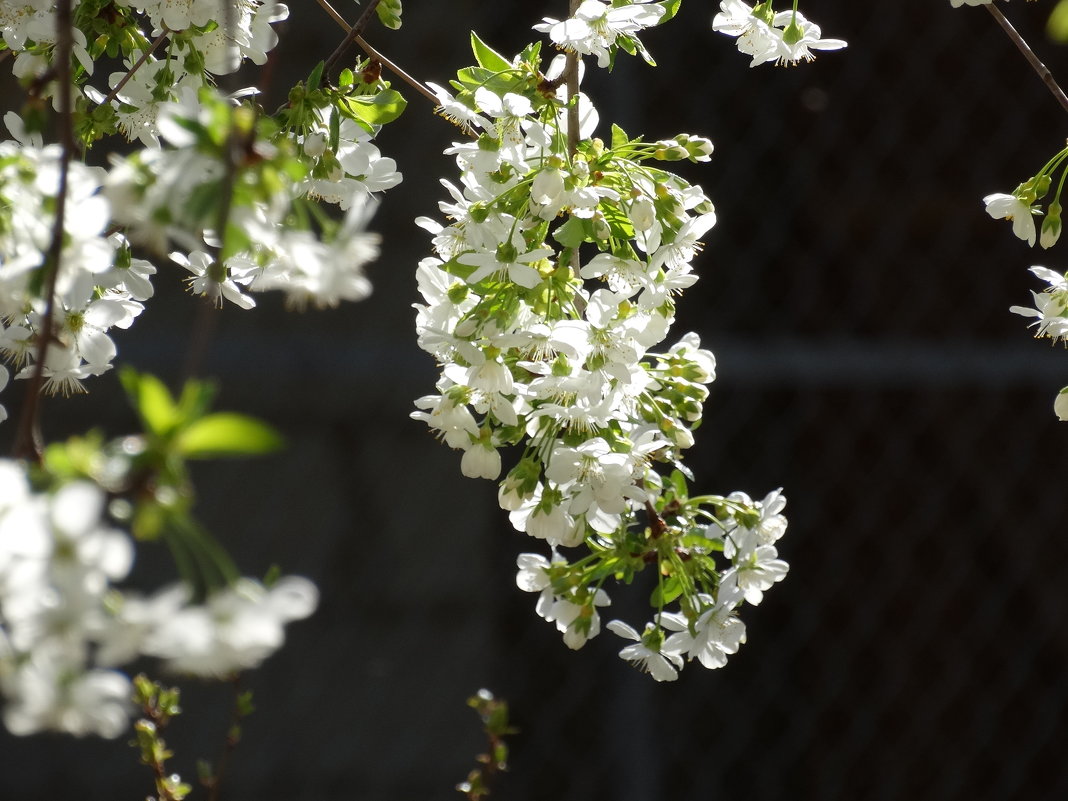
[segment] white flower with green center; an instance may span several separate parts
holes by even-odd
[[[669,648],[663,638],[662,631],[649,624],[642,636],[630,625],[618,620],[614,620],[607,623],[607,628],[625,639],[634,640],[634,644],[626,646],[619,652],[620,657],[635,664],[641,670],[649,673],[657,681],[675,681],[678,676],[678,670],[683,667],[684,662],[681,656],[673,647]]]
[[[510,241],[499,244],[494,252],[478,251],[462,254],[456,259],[462,264],[477,267],[467,278],[468,284],[476,284],[485,279],[492,276],[499,281],[507,280],[524,288],[533,289],[541,282],[542,276],[533,264],[553,255],[554,251],[544,247],[527,250],[521,233],[517,231],[512,234]]]
[[[1054,340],[1062,339],[1068,342],[1068,280],[1065,275],[1041,266],[1033,266],[1029,271],[1050,284],[1049,288],[1042,292],[1031,292],[1035,302],[1035,308],[1011,306],[1009,311],[1023,316],[1037,318],[1032,325],[1036,327],[1035,337],[1048,337]]]

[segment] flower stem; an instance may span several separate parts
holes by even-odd
[[[1005,32],[1008,37],[1013,41],[1035,71],[1043,81],[1065,111],[1068,111],[1068,98],[1048,68],[1041,62],[1022,37],[1002,13],[992,3],[985,6]]]
[[[323,74],[329,74],[332,68],[344,53],[347,48],[365,29],[380,0],[371,0],[357,19],[356,23],[348,30],[343,40],[326,61],[324,65]]]
[[[71,74],[70,64],[73,47],[72,22],[72,0],[59,0],[56,4],[56,43],[53,55],[58,97],[58,135],[61,147],[58,188],[50,247],[45,260],[45,310],[38,334],[34,368],[26,392],[26,399],[21,410],[13,447],[13,455],[18,458],[32,458],[39,461],[42,450],[38,416],[47,349],[52,339],[55,313],[55,292],[63,247],[69,166],[73,151],[73,128]]]
[[[435,106],[439,105],[439,100],[427,87],[411,76],[400,67],[370,45],[361,35],[357,34],[350,39],[354,42],[370,56],[378,61],[398,77],[432,102]],[[318,0],[319,4],[338,25],[347,31],[351,30],[343,16],[326,0]]]
[[[118,94],[126,84],[143,65],[151,55],[171,32],[165,25],[163,32],[153,41],[148,49],[144,51],[128,72],[124,75],[116,85],[101,102],[99,105],[103,106],[108,104],[116,98]]]

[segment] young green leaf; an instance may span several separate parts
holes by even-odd
[[[477,62],[480,66],[493,72],[501,72],[511,68],[511,63],[500,54],[491,48],[484,42],[472,30],[471,35],[471,44],[473,53]]]
[[[400,93],[392,89],[385,89],[372,96],[366,96],[344,97],[339,99],[339,107],[341,111],[355,120],[370,126],[383,125],[396,120],[406,108],[407,102]]]
[[[135,370],[127,368],[120,371],[120,380],[126,391],[131,403],[141,418],[147,432],[162,437],[168,436],[179,424],[183,416],[178,406],[162,381],[150,374],[138,374]]]
[[[177,451],[188,459],[234,456],[268,453],[280,449],[283,444],[281,437],[267,424],[249,417],[234,413],[215,413],[195,421],[184,430],[178,438]]]
[[[402,4],[401,0],[382,0],[376,9],[377,14],[380,21],[385,27],[393,30],[400,29],[402,22]]]

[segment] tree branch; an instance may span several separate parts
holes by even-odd
[[[438,98],[425,86],[369,44],[361,35],[357,34],[350,39],[370,56],[380,62],[395,75],[429,100],[436,106],[440,105]],[[339,26],[348,31],[354,30],[355,26],[351,29],[343,16],[332,7],[328,0],[318,0],[319,4]]]
[[[45,259],[45,312],[39,328],[34,368],[26,392],[26,400],[21,410],[12,452],[15,457],[39,460],[42,450],[38,416],[47,350],[53,336],[55,309],[55,289],[60,268],[64,236],[69,166],[73,151],[73,128],[71,74],[71,60],[73,47],[72,22],[72,0],[58,0],[56,7],[56,43],[53,55],[58,97],[58,134],[61,151],[58,188],[50,247]]]
[[[1001,12],[992,3],[985,6],[1005,32],[1021,52],[1064,110],[1068,112],[1068,98],[1050,71],[1038,58],[1023,38]]]
[[[367,6],[359,16],[355,24],[348,30],[344,39],[326,61],[324,65],[323,73],[328,75],[332,68],[344,53],[350,43],[354,42],[360,35],[366,27],[380,0],[370,0]]]
[[[164,26],[164,30],[151,44],[148,50],[144,51],[131,68],[101,102],[100,105],[106,105],[115,99],[120,91],[132,77],[135,72],[143,65],[171,31]]]

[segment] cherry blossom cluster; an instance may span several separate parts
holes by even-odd
[[[658,25],[674,14],[680,2],[659,3],[648,0],[633,2],[606,2],[602,0],[583,0],[570,18],[563,20],[548,18],[533,27],[537,31],[546,33],[556,47],[579,54],[596,56],[599,68],[610,67],[620,47],[631,54],[640,53],[647,62],[654,63],[651,56],[638,39],[636,34],[646,28]]]
[[[987,214],[996,219],[1004,219],[1011,222],[1014,235],[1032,247],[1037,243],[1047,249],[1056,244],[1062,232],[1062,215],[1061,196],[1068,173],[1068,147],[1052,156],[1037,174],[1018,185],[1012,193],[993,193],[983,198]],[[1030,271],[1050,285],[1044,292],[1032,292],[1034,307],[1011,306],[1009,311],[1034,319],[1035,336],[1068,343],[1068,286],[1065,275],[1043,266],[1033,266]],[[1068,386],[1055,397],[1054,412],[1060,420],[1068,420]],[[1044,206],[1043,202],[1053,188],[1054,176],[1060,170],[1060,174],[1051,199]]]
[[[256,305],[250,293],[278,289],[292,306],[330,306],[367,297],[371,289],[362,267],[378,255],[378,237],[365,230],[375,204],[372,195],[401,182],[395,164],[370,141],[379,128],[402,111],[405,101],[382,80],[344,69],[336,86],[319,86],[320,74],[294,88],[287,106],[270,116],[255,104],[254,89],[226,96],[214,87],[215,76],[234,72],[245,60],[262,65],[278,39],[271,25],[287,17],[287,6],[268,0],[119,3],[85,0],[74,3],[73,52],[74,126],[77,144],[85,149],[116,132],[143,146],[130,156],[113,158],[107,170],[70,163],[65,234],[54,298],[48,298],[42,275],[48,271],[61,163],[61,148],[43,143],[40,114],[7,112],[3,120],[13,139],[0,144],[0,201],[10,213],[0,226],[1,302],[0,350],[21,378],[33,375],[49,301],[55,306],[43,367],[46,392],[84,392],[83,380],[110,370],[117,351],[109,330],[129,327],[152,295],[151,276],[168,262],[184,269],[190,290],[220,305],[225,300],[246,309]],[[54,3],[0,0],[0,34],[6,47],[15,53],[14,70],[32,95],[56,96],[53,61],[57,35]],[[122,58],[126,68],[106,76],[107,90],[93,85],[97,60]],[[322,207],[333,203],[344,213],[340,222]],[[7,369],[0,367],[0,389],[10,379]]]
[[[317,604],[316,588],[304,578],[284,577],[268,588],[253,579],[242,579],[195,602],[186,584],[165,587],[147,598],[114,586],[127,578],[133,564],[134,544],[129,535],[107,522],[105,493],[98,484],[83,480],[60,483],[51,489],[34,489],[21,463],[0,459],[0,694],[4,698],[3,721],[9,730],[20,735],[46,730],[116,737],[126,731],[132,710],[130,679],[116,668],[143,656],[158,658],[165,669],[193,675],[219,677],[257,666],[284,642],[284,623],[310,616]]]
[[[378,237],[366,230],[378,193],[401,182],[395,164],[372,143],[375,134],[403,111],[405,103],[368,59],[330,79],[323,64],[290,91],[287,103],[271,114],[258,105],[256,89],[222,92],[215,80],[249,62],[262,65],[278,41],[272,25],[288,16],[288,7],[272,0],[144,0],[73,0],[69,38],[56,29],[64,16],[52,0],[0,0],[0,44],[26,92],[25,106],[2,117],[10,139],[0,142],[0,352],[12,370],[0,366],[0,390],[14,377],[42,376],[45,392],[84,392],[83,381],[111,369],[117,356],[114,328],[129,328],[152,297],[156,271],[174,265],[192,293],[251,309],[256,291],[281,290],[290,306],[332,306],[366,297],[371,288],[362,267],[378,255]],[[270,448],[265,428],[238,415],[204,416],[211,390],[190,384],[176,401],[161,384],[124,378],[146,425],[146,438],[127,438],[121,446],[93,452],[92,469],[53,469],[48,456],[28,473],[24,464],[0,460],[0,691],[5,725],[19,735],[45,730],[116,737],[129,725],[131,681],[115,668],[151,656],[163,670],[219,678],[256,666],[284,642],[284,624],[310,615],[318,602],[315,587],[305,580],[288,576],[268,585],[238,575],[222,548],[193,522],[184,458],[203,458],[224,439],[223,453],[256,453]],[[166,538],[184,580],[144,596],[120,588],[132,569],[136,541]],[[85,165],[84,153],[120,136],[137,147],[97,168]],[[70,43],[70,68],[57,60],[64,40]],[[385,18],[399,25],[400,3],[393,2]],[[59,128],[58,143],[46,145],[43,132]],[[73,103],[67,102],[60,79],[69,80]],[[124,67],[103,75],[100,63]]]
[[[65,266],[55,285],[52,336],[45,353],[46,388],[66,394],[81,390],[81,380],[109,369],[117,350],[107,331],[114,327],[128,328],[143,309],[143,303],[154,294],[150,279],[156,269],[147,261],[132,257],[128,240],[120,233],[108,233],[110,218],[108,203],[100,193],[105,171],[72,162],[67,178],[68,203],[77,207],[77,213],[64,215],[63,242],[60,258]],[[54,145],[43,147],[39,139],[26,136],[20,120],[10,111],[3,120],[18,138],[0,143],[0,204],[6,211],[0,226],[0,350],[17,371],[18,377],[26,377],[33,371],[37,337],[47,307],[39,284],[55,222],[55,198],[58,190],[60,149]],[[0,387],[7,382],[8,372],[0,366]]]
[[[754,602],[787,572],[773,545],[786,527],[778,492],[757,504],[744,495],[688,497],[682,454],[692,443],[715,372],[715,359],[692,332],[665,348],[678,294],[697,280],[691,263],[717,216],[703,190],[658,165],[669,160],[709,161],[713,145],[705,138],[684,134],[651,143],[631,137],[614,125],[608,142],[594,136],[599,117],[590,100],[579,92],[570,120],[564,57],[557,56],[542,75],[539,45],[533,45],[509,61],[473,37],[477,66],[459,71],[454,94],[436,86],[443,113],[472,132],[473,138],[450,147],[461,173],[458,184],[442,181],[451,198],[439,204],[445,222],[423,217],[417,222],[432,234],[435,255],[421,261],[417,274],[423,303],[417,306],[418,343],[443,365],[436,393],[419,399],[413,417],[423,421],[452,448],[462,451],[461,470],[467,477],[501,478],[503,448],[520,448],[519,458],[500,483],[499,500],[516,529],[547,543],[553,560],[527,553],[520,557],[519,587],[540,593],[536,611],[557,626],[568,646],[576,649],[600,631],[599,608],[611,602],[603,584],[610,577],[628,582],[650,564],[659,579],[651,601],[657,613],[642,635],[618,621],[611,629],[638,642],[620,653],[661,680],[674,678],[687,657],[717,668],[742,640],[744,629],[733,612],[742,601]],[[583,25],[551,22],[552,30],[586,31],[586,37],[560,43],[578,52],[592,52],[605,33],[580,17]],[[561,549],[578,549],[570,562]],[[671,471],[669,485],[657,464]]]
[[[751,67],[770,62],[779,65],[792,65],[802,61],[813,61],[815,56],[812,51],[838,50],[848,46],[842,39],[821,39],[821,28],[807,19],[797,9],[797,2],[794,0],[791,10],[775,12],[773,0],[766,0],[753,6],[739,0],[722,0],[719,13],[714,16],[712,29],[735,38],[740,52],[751,57]]]

